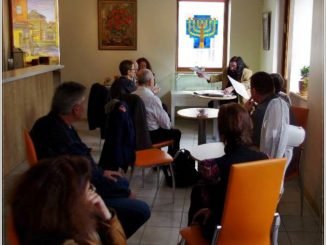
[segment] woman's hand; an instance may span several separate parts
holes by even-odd
[[[104,220],[110,220],[112,217],[112,215],[106,206],[103,200],[95,191],[90,189],[87,194],[87,199],[90,203],[93,208],[93,213]]]
[[[224,94],[228,95],[232,93],[234,90],[233,86],[231,86],[226,88],[225,88],[223,92],[224,92]]]

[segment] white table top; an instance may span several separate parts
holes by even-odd
[[[213,142],[215,143],[210,143],[198,145],[193,147],[189,149],[191,155],[195,160],[202,161],[206,159],[212,159],[220,157],[224,155],[225,154],[224,149],[224,143],[220,142]]]
[[[198,97],[206,99],[215,100],[230,100],[235,99],[238,97],[235,95],[226,95],[219,97],[221,96],[212,96],[204,95],[194,94]]]
[[[210,119],[217,118],[218,116],[219,109],[211,108],[185,108],[187,109],[182,109],[177,111],[177,114],[182,117],[188,118],[201,119]]]

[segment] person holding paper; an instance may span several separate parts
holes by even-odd
[[[229,64],[229,66],[225,69],[224,69],[222,74],[209,76],[205,73],[201,71],[197,71],[197,75],[202,78],[205,78],[208,82],[213,83],[217,82],[222,81],[222,89],[224,90],[225,94],[229,94],[233,92],[235,90],[234,89],[227,76],[229,75],[231,77],[235,80],[244,84],[247,90],[251,89],[250,88],[250,78],[252,74],[252,72],[248,67],[240,56],[234,56],[230,59]]]

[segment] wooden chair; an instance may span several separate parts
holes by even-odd
[[[301,217],[303,214],[303,207],[304,195],[303,180],[301,170],[301,159],[302,153],[304,149],[303,144],[304,146],[304,142],[298,147],[294,148],[293,157],[291,161],[285,177],[285,181],[291,180],[292,179],[296,177],[298,177],[300,192],[300,211]],[[294,116],[295,120],[295,124],[296,126],[300,126],[306,130],[309,111],[309,110],[310,109],[301,107],[291,106],[291,110]]]
[[[24,129],[23,135],[24,134],[25,147],[27,160],[29,164],[31,167],[35,165],[36,164],[38,160],[34,144],[27,129]]]
[[[272,159],[236,164],[232,164],[230,173],[221,225],[217,227],[213,240],[211,244],[228,245],[271,245],[271,239],[270,234],[275,212],[279,198],[280,189],[283,177],[286,159]],[[181,235],[188,245],[207,245],[210,243],[203,238],[200,227],[193,225],[180,230]]]

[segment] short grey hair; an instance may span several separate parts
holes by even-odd
[[[59,85],[56,89],[54,95],[52,99],[51,112],[55,113],[57,115],[66,115],[72,112],[73,106],[81,102],[86,93],[86,87],[83,85],[79,83],[71,81],[68,82],[65,82]]]
[[[140,70],[137,74],[137,81],[139,85],[143,85],[147,84],[152,80],[154,80],[154,76],[152,72],[150,71],[152,70],[147,69],[144,69]]]

